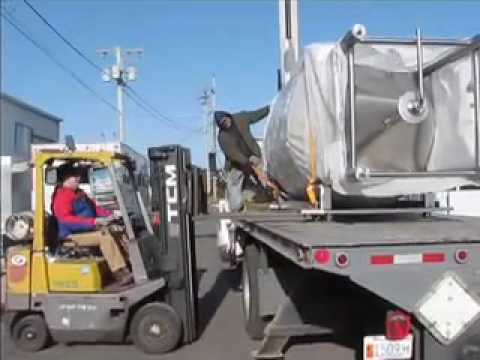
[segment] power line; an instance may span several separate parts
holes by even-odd
[[[131,87],[127,85],[126,88],[125,95],[131,100],[140,108],[150,115],[154,118],[164,123],[169,126],[173,129],[177,131],[182,132],[186,130],[193,133],[197,133],[201,131],[201,129],[196,129],[186,128],[182,130],[179,126],[179,123],[163,115],[158,114],[153,107],[152,109],[142,102],[139,99],[138,93],[134,92],[134,91]]]
[[[185,130],[193,132],[199,132],[199,129],[193,129],[180,123],[165,115],[160,112],[153,106],[149,103],[137,92],[131,87],[127,85],[126,88],[126,93],[129,98],[145,111],[149,113],[156,118],[160,120],[168,123],[172,126],[179,131]]]
[[[202,132],[203,130],[201,126],[199,129],[194,130],[191,132],[182,137],[178,140],[179,143],[183,143],[187,141],[193,136],[198,133]]]
[[[43,22],[46,25],[65,43],[83,59],[94,68],[99,71],[103,73],[105,70],[98,65],[89,58],[69,40],[63,35],[27,0],[24,0],[24,2]],[[142,107],[139,103],[128,94],[126,94],[137,106]],[[121,117],[122,115],[122,111],[118,111]],[[122,133],[122,125],[121,125],[120,133]],[[122,138],[122,135],[119,136]]]
[[[103,73],[104,69],[102,68],[89,58],[77,47],[63,35],[27,0],[23,0],[26,5],[42,20],[44,24],[48,26],[54,33],[74,51],[88,63],[97,70]],[[156,118],[160,118],[170,123],[175,126],[176,122],[171,119],[167,116],[163,114],[154,107],[149,103],[139,94],[132,88],[126,84],[126,87],[130,90],[131,94],[126,94],[134,103],[145,111]]]
[[[155,108],[151,105],[137,92],[131,87],[127,85],[127,86],[129,90],[138,100],[140,102],[150,109],[160,117],[166,121],[167,121],[173,124],[176,122],[167,116],[161,113]]]
[[[117,112],[117,108],[101,95],[84,82],[83,80],[70,69],[58,60],[56,58],[52,53],[41,45],[21,28],[18,24],[15,23],[15,20],[3,12],[0,15],[5,20],[18,32],[33,45],[38,49],[60,68],[70,76],[80,85],[98,99],[110,108],[116,112]]]
[[[131,93],[125,92],[126,96],[130,98],[136,105],[158,120],[170,123],[171,127],[179,131],[180,131],[178,122],[176,122],[169,117],[163,114],[147,101],[130,86],[126,85],[126,87]],[[44,24],[50,28],[54,33],[78,55],[94,68],[102,72],[105,71],[87,56],[69,40],[63,35],[27,0],[23,0],[26,5],[34,12],[36,16],[40,18]],[[9,20],[6,20],[20,32],[38,48],[48,56],[49,58],[66,71],[86,88],[91,92],[102,98],[102,101],[107,102],[109,106],[113,108],[117,112],[119,112],[117,108],[86,85],[81,79],[65,66],[54,59],[53,55],[43,48],[30,37]],[[192,129],[182,125],[184,129],[195,133],[199,131],[198,129]]]
[[[102,72],[103,72],[103,69],[93,61],[89,58],[79,49],[70,41],[57,30],[28,0],[23,0],[24,2],[48,27],[75,52],[94,68]]]
[[[178,131],[181,131],[178,127],[174,126],[174,124],[167,122],[162,118],[157,115],[144,105],[132,95],[130,88],[131,87],[126,87],[125,95],[140,108],[154,118],[163,122],[167,124],[174,129]]]

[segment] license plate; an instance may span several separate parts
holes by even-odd
[[[410,359],[412,358],[413,342],[413,336],[411,335],[401,340],[389,340],[384,336],[364,336],[363,357],[364,360],[389,360]]]

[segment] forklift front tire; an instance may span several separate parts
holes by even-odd
[[[182,322],[178,315],[172,307],[164,303],[148,303],[137,310],[132,319],[130,326],[130,335],[135,345],[144,352],[150,354],[160,354],[168,352],[174,349],[178,344],[180,340],[182,332]]]
[[[19,318],[13,323],[11,335],[12,335],[12,339],[17,347],[21,350],[29,352],[35,352],[44,348],[47,344],[50,338],[47,325],[43,317],[38,314],[31,314]]]

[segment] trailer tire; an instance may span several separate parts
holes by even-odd
[[[15,319],[11,329],[12,340],[19,349],[28,352],[35,352],[43,349],[48,344],[50,337],[48,328],[44,318],[39,314],[31,314]]]
[[[254,244],[248,244],[245,248],[243,265],[242,268],[242,299],[244,315],[245,326],[247,333],[252,340],[261,340],[264,336],[264,330],[266,326],[266,321],[260,316],[260,298],[258,278],[258,270],[260,267],[260,249]]]
[[[130,326],[130,335],[134,344],[145,353],[150,354],[160,354],[168,352],[176,348],[180,340],[182,332],[182,322],[178,315],[172,307],[164,303],[159,303],[155,302],[146,304],[136,311],[132,319]]]

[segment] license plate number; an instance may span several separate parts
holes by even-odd
[[[413,347],[413,336],[409,335],[407,338],[400,340],[389,340],[384,336],[364,336],[363,356],[364,360],[388,360],[411,359]]]

